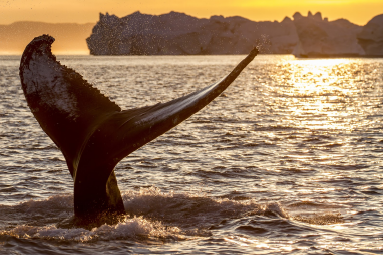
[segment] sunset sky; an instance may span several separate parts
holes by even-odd
[[[331,20],[345,18],[356,24],[365,25],[372,17],[383,13],[383,0],[377,0],[270,0],[213,0],[209,1],[205,0],[182,1],[168,0],[139,0],[134,1],[112,0],[67,0],[63,1],[47,0],[0,0],[0,24],[8,24],[18,21],[40,21],[56,23],[68,22],[79,23],[96,22],[98,19],[99,12],[113,14],[122,17],[139,10],[143,13],[152,14],[162,14],[171,11],[183,12],[196,17],[209,17],[212,15],[218,15],[230,16],[239,15],[255,21],[270,20],[282,21],[285,16],[291,17],[297,10],[306,16],[308,11],[314,12],[322,12],[323,17],[327,17]]]

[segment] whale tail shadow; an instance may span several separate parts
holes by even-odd
[[[51,52],[51,48],[54,38],[48,35],[43,35],[33,39],[27,46],[22,56],[20,66],[20,77],[23,90],[29,107],[43,130],[53,141],[63,153],[69,170],[74,182],[74,212],[76,218],[87,220],[92,219],[106,213],[121,214],[125,212],[122,200],[114,172],[114,168],[118,162],[131,153],[177,125],[206,106],[226,89],[238,76],[241,72],[254,58],[259,53],[255,47],[248,56],[234,68],[231,73],[218,82],[201,90],[165,103],[127,110],[123,110],[117,105],[102,94],[85,80],[75,71],[61,64]]]

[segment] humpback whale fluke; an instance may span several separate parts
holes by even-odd
[[[104,213],[122,214],[125,212],[122,200],[114,172],[114,168],[118,162],[131,153],[177,125],[190,116],[203,108],[223,92],[237,77],[241,72],[254,58],[259,53],[256,48],[227,76],[218,82],[201,90],[168,102],[129,110],[123,110],[117,105],[102,94],[85,80],[75,71],[61,64],[51,52],[51,48],[54,38],[48,35],[43,35],[33,39],[27,46],[22,56],[20,66],[20,77],[23,90],[29,107],[42,128],[58,147],[64,155],[67,165],[74,181],[74,212],[76,218],[86,220],[95,218]]]

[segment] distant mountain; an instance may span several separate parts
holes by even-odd
[[[85,39],[90,36],[94,23],[79,24],[73,23],[57,23],[57,24],[38,22],[30,22],[27,21],[23,22],[16,22],[9,25],[0,25],[0,54],[8,53],[17,54],[21,54],[29,42],[35,37],[44,34],[50,34],[57,40],[52,46],[53,53],[88,53],[89,51],[87,47]]]
[[[330,21],[318,12],[314,16],[310,11],[306,17],[298,13],[294,13],[293,20],[287,17],[281,22],[273,21],[256,22],[238,16],[234,17],[213,16],[209,19],[200,19],[182,13],[172,12],[161,15],[150,15],[136,12],[127,16],[120,18],[114,15],[100,14],[100,18],[87,41],[90,53],[94,55],[187,55],[210,54],[247,54],[254,45],[261,45],[261,53],[282,54],[292,54],[301,57],[362,56],[371,55],[376,56],[383,55],[378,49],[382,49],[383,16],[379,18],[375,18],[365,27],[359,26],[344,19]]]

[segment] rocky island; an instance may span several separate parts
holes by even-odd
[[[383,56],[383,15],[376,16],[364,27],[352,23],[344,19],[330,21],[318,12],[314,16],[310,11],[306,17],[296,12],[291,19],[287,17],[281,22],[271,21],[256,22],[237,16],[233,17],[213,16],[209,19],[192,17],[183,13],[173,12],[161,15],[150,15],[136,12],[121,18],[114,15],[100,14],[100,19],[94,27],[90,36],[86,41],[91,55],[212,55],[235,54],[247,54],[254,45],[261,45],[261,53],[268,54],[293,54],[299,57],[367,56]]]

